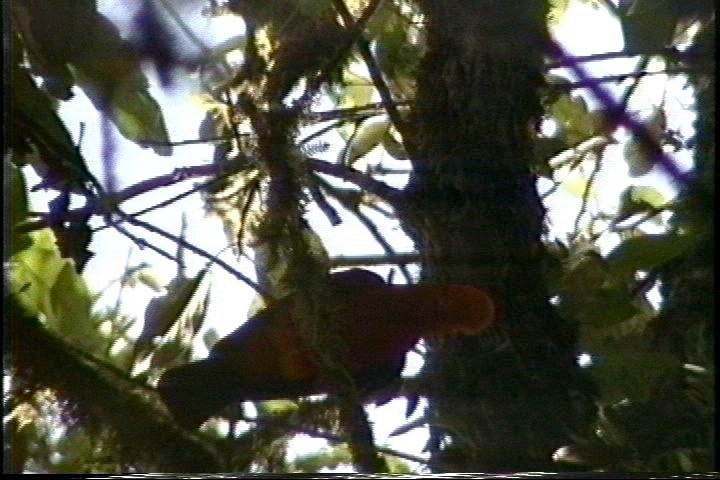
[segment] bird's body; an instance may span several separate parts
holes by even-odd
[[[423,336],[457,333],[478,334],[495,318],[494,304],[486,291],[468,286],[440,285],[404,286],[386,285],[379,276],[365,270],[355,269],[330,275],[330,302],[326,311],[333,326],[326,335],[335,335],[337,360],[350,375],[359,391],[366,393],[376,390],[400,376],[406,353]],[[322,375],[314,349],[307,344],[307,336],[298,332],[292,313],[297,305],[295,297],[288,297],[269,306],[213,346],[207,359],[170,369],[160,378],[157,391],[180,424],[193,429],[230,402],[241,400],[263,400],[298,397],[321,393],[338,393],[329,375]]]

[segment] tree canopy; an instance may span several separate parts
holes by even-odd
[[[7,472],[90,473],[151,472],[314,472],[348,463],[358,472],[603,471],[684,473],[714,471],[714,85],[714,0],[553,0],[547,1],[395,0],[138,0],[130,2],[83,0],[17,0],[5,6],[8,19],[4,163],[6,210],[4,341],[4,448]],[[392,387],[373,392],[372,400],[402,401],[406,418],[393,418],[391,438],[425,430],[423,452],[379,445],[366,394],[355,389],[342,362],[342,314],[332,308],[342,296],[328,278],[350,267],[362,267],[383,275],[385,283],[432,285],[397,311],[374,302],[369,283],[352,283],[363,303],[348,319],[402,312],[409,318],[451,311],[456,325],[461,315],[440,292],[447,284],[489,293],[497,315],[489,328],[440,338],[423,326],[423,340],[409,353],[421,366]],[[204,356],[227,332],[290,295],[296,300],[286,319],[311,349],[323,376],[340,387],[327,397],[287,398],[230,404],[196,430],[182,428],[154,389],[162,373]],[[580,11],[616,26],[617,50],[582,52],[580,36],[561,38],[580,18]],[[287,455],[298,433],[327,440],[332,448],[299,456]],[[212,43],[197,32],[227,19],[239,20]],[[286,334],[276,327],[267,342]],[[242,359],[250,369],[261,357]],[[111,280],[113,264],[123,269]]]

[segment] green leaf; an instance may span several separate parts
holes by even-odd
[[[348,108],[370,104],[375,89],[371,80],[367,78],[356,75],[348,71],[344,71],[344,85],[343,92],[338,105],[343,108]]]
[[[316,453],[300,456],[294,460],[294,468],[302,472],[318,472],[324,468],[336,469],[341,464],[352,464],[352,456],[346,445],[335,446],[330,449],[324,449]]]
[[[28,309],[29,313],[34,314],[42,313],[48,318],[54,318],[54,313],[51,302],[50,292],[60,273],[68,262],[62,259],[55,244],[55,237],[50,229],[43,229],[31,233],[32,244],[27,248],[17,253],[10,258],[10,283],[12,292],[19,292],[17,296],[20,303]]]
[[[649,234],[628,238],[606,255],[606,258],[612,275],[622,278],[631,276],[637,271],[649,271],[689,251],[698,241],[698,236],[690,234],[666,233],[662,234]]]
[[[98,13],[95,2],[78,0],[73,2],[40,2],[31,9],[26,9],[30,18],[27,31],[23,32],[26,41],[37,47],[35,63],[52,78],[59,71],[67,84],[73,77],[95,105],[98,110],[108,114],[123,135],[136,143],[145,140],[168,143],[168,136],[159,106],[147,91],[148,83],[141,69],[139,60],[127,41],[122,38],[117,28],[109,19]],[[170,146],[152,147],[159,155],[170,155],[172,151]],[[62,41],[58,41],[57,35],[62,32]]]
[[[75,146],[69,133],[54,108],[50,98],[37,87],[27,71],[15,65],[12,70],[11,85],[12,85],[13,125],[17,131],[28,136],[43,154],[41,158],[37,156],[29,156],[30,163],[37,173],[53,186],[59,183],[72,188],[87,181],[89,174],[85,161]]]
[[[160,345],[154,353],[150,362],[150,367],[154,369],[165,369],[177,365],[187,363],[190,358],[190,354],[191,350],[190,345],[185,344],[180,338],[175,338]]]
[[[574,174],[573,177],[566,180],[561,184],[560,188],[565,191],[578,197],[578,198],[582,198],[586,193],[588,186],[588,181],[580,176]],[[590,187],[589,199],[593,196],[596,189],[596,185],[594,182]]]
[[[94,326],[91,317],[92,296],[85,281],[76,271],[71,262],[66,262],[50,291],[51,303],[54,315],[48,319],[47,326],[61,335],[69,342],[79,346],[89,351],[97,351],[104,341],[98,330]]]
[[[617,215],[613,220],[613,224],[619,223],[628,218],[639,213],[650,212],[667,203],[665,197],[656,189],[652,187],[642,186],[630,186],[620,195],[620,204]]]
[[[189,308],[191,302],[207,271],[205,268],[193,278],[176,277],[168,286],[168,293],[164,296],[156,298],[150,301],[146,309],[143,329],[136,342],[136,351],[141,352],[149,346],[153,338],[165,335]]]
[[[604,402],[614,403],[628,397],[633,401],[642,401],[648,398],[658,381],[669,376],[681,368],[681,362],[671,355],[660,350],[653,349],[643,337],[635,336],[607,342],[592,352],[596,358],[590,370],[601,392]]]
[[[559,96],[557,100],[549,108],[550,113],[556,120],[569,146],[574,146],[591,137],[595,134],[596,121],[588,111],[587,105],[583,98],[579,96],[573,97],[567,94]]]
[[[552,27],[560,24],[567,11],[570,4],[570,0],[550,0],[549,4],[550,6],[550,10],[548,14],[548,21],[550,26]]]
[[[88,96],[98,110],[109,116],[120,132],[126,138],[143,146],[143,141],[169,143],[169,138],[161,109],[155,100],[148,92],[148,81],[141,69],[139,60],[122,37],[112,22],[102,15],[96,14],[87,29],[87,40],[70,62],[78,84]],[[152,145],[153,150],[158,154],[166,156],[172,154],[172,147],[164,145]]]
[[[567,293],[561,296],[561,302],[558,308],[563,316],[575,319],[583,325],[594,327],[607,327],[621,323],[641,313],[640,309],[633,304],[632,297],[624,290],[620,288],[605,288],[589,290],[581,294],[575,293]]]
[[[394,128],[391,127],[386,130],[381,142],[381,144],[388,154],[397,160],[407,160],[408,156],[403,144],[395,138],[393,134]]]
[[[651,171],[656,162],[657,157],[646,143],[640,140],[634,135],[625,143],[623,149],[624,157],[629,167],[628,174],[634,178],[645,175]]]
[[[404,98],[412,95],[414,88],[414,75],[419,64],[422,52],[418,43],[409,42],[408,29],[404,19],[398,15],[393,15],[377,35],[373,46],[373,52],[380,68],[384,74],[390,81],[390,86],[394,94]]]
[[[322,12],[328,9],[331,5],[331,0],[293,0],[293,5],[301,15],[309,17],[315,17],[319,16]]]
[[[678,17],[672,4],[677,0],[635,0],[626,15],[620,17],[621,25],[625,42],[625,50],[632,52],[639,52],[656,51],[671,46]]]
[[[28,198],[26,182],[22,170],[6,158],[4,161],[4,166],[9,179],[10,186],[9,197],[9,201],[10,207],[9,212],[11,233],[10,242],[10,251],[11,255],[29,247],[32,241],[28,234],[19,234],[15,232],[15,227],[26,219],[28,214]]]
[[[290,400],[280,399],[278,400],[274,400],[258,402],[255,403],[259,415],[264,416],[286,416],[295,412],[299,409],[297,402]]]
[[[568,269],[563,278],[562,287],[565,290],[575,292],[592,292],[602,287],[608,275],[607,266],[603,258],[595,251],[591,250],[582,252],[578,255],[571,256],[568,260]]]
[[[84,279],[76,271],[72,262],[62,258],[55,243],[55,237],[48,228],[30,233],[33,242],[31,246],[11,257],[11,286],[13,291],[21,290],[17,295],[19,301],[33,314],[42,313],[47,327],[70,342],[90,351],[95,351],[104,342],[91,317],[92,296]]]
[[[151,273],[147,268],[144,268],[139,270],[136,274],[129,277],[128,282],[132,280],[136,280],[157,292],[162,292],[164,288],[156,276]]]
[[[145,141],[161,143],[169,143],[169,137],[160,106],[154,98],[146,91],[141,91],[120,82],[116,87],[112,97],[112,119],[123,136],[130,140],[141,144]],[[171,146],[154,145],[153,149],[157,154],[167,156],[172,154]]]
[[[351,165],[357,160],[367,154],[383,141],[390,125],[388,118],[383,118],[378,120],[370,120],[363,123],[359,128],[347,147],[340,153],[341,157],[338,161]]]

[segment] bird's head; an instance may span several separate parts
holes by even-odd
[[[476,335],[480,333],[498,319],[499,310],[496,303],[491,295],[487,290],[465,285],[447,285],[442,287],[442,294],[438,296],[437,300],[440,304],[441,310],[445,312],[443,320],[443,330],[449,330],[449,333],[461,333],[467,335]]]

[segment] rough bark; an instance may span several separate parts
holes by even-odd
[[[10,296],[3,309],[3,324],[10,332],[7,352],[14,371],[14,394],[26,394],[41,388],[50,388],[56,391],[59,399],[66,403],[66,419],[92,430],[110,427],[118,454],[132,459],[133,466],[142,471],[179,472],[203,472],[220,470],[220,461],[216,452],[195,435],[182,430],[143,392],[134,387],[130,381],[105,366],[88,354],[82,353],[45,329],[36,317],[28,313]],[[19,458],[14,469],[23,467]]]
[[[433,394],[430,399],[432,468],[436,471],[556,470],[551,454],[570,439],[567,435],[585,422],[579,420],[592,411],[576,364],[574,330],[557,316],[549,303],[542,272],[544,250],[540,241],[544,213],[529,166],[532,154],[531,131],[542,110],[536,90],[541,83],[540,66],[546,37],[546,2],[528,0],[519,2],[454,0],[442,2],[427,0],[419,2],[426,15],[428,49],[418,75],[418,91],[415,115],[417,157],[413,159],[415,174],[407,189],[417,218],[407,229],[424,255],[423,270],[425,279],[490,287],[496,291],[505,313],[501,334],[510,338],[506,348],[487,349],[487,339],[467,337],[431,345],[424,373]]]

